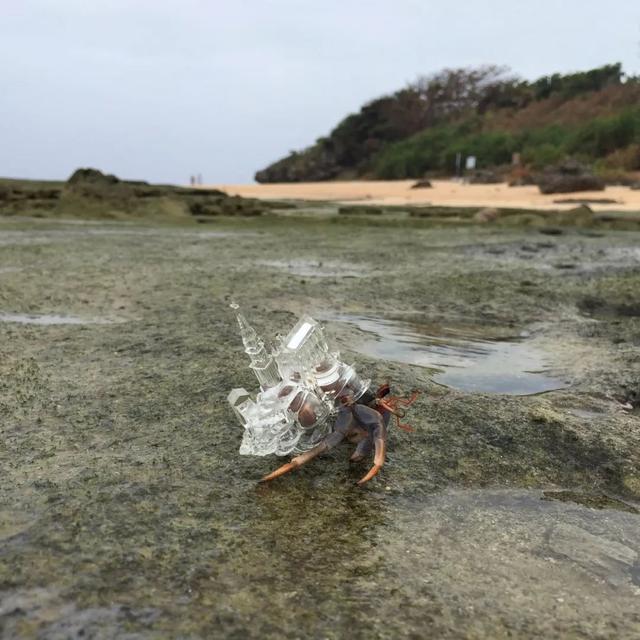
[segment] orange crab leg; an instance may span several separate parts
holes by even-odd
[[[351,411],[345,409],[340,412],[336,421],[335,430],[317,445],[308,451],[301,454],[293,458],[290,462],[283,465],[271,473],[263,477],[259,482],[266,482],[272,480],[298,468],[323,453],[331,449],[341,442],[344,438],[352,432],[353,420]]]
[[[358,420],[363,424],[368,426],[373,429],[373,439],[375,447],[374,465],[365,476],[356,483],[361,486],[377,475],[384,464],[386,452],[386,443],[387,431],[383,416],[377,411],[363,405],[357,405],[354,412]]]
[[[386,444],[384,428],[383,426],[381,430],[376,430],[377,432],[375,438],[375,451],[374,464],[367,474],[356,483],[361,486],[376,476],[384,464],[386,453]]]
[[[274,471],[262,478],[259,482],[266,482],[281,476],[298,468],[329,449],[329,445],[324,441],[308,451],[293,458],[290,462],[283,465]]]
[[[395,416],[397,427],[405,431],[410,432],[414,431],[410,425],[401,423],[401,419],[406,415],[404,409],[398,408],[398,404],[407,407],[414,403],[420,393],[415,390],[409,398],[404,398],[396,396],[377,397],[377,404],[390,413]]]

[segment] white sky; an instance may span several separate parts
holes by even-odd
[[[0,172],[2,176],[64,179],[78,166],[92,166],[125,178],[187,183],[190,174],[201,173],[206,183],[250,182],[254,171],[329,132],[340,119],[370,99],[399,88],[419,76],[447,67],[503,63],[528,79],[557,71],[580,70],[620,61],[628,73],[640,74],[640,2],[636,0],[477,0],[207,0],[0,0]]]

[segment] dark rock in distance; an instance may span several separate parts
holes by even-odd
[[[620,204],[620,202],[614,199],[608,198],[562,198],[553,200],[553,204],[577,204],[581,205],[596,204]]]
[[[509,181],[508,186],[511,187],[529,186],[533,186],[537,184],[534,176],[530,174],[524,174],[513,178]]]
[[[413,184],[410,188],[412,189],[427,188],[432,188],[432,186],[431,182],[427,179],[421,179]]]
[[[573,160],[569,160],[554,167],[547,168],[539,177],[538,184],[541,194],[567,193],[583,191],[603,191],[606,187],[604,180],[596,176],[585,167],[579,163]]]
[[[105,186],[119,183],[120,181],[114,174],[105,174],[99,170],[92,168],[79,168],[68,178],[67,183],[69,185],[74,185],[84,183],[88,183]]]
[[[500,212],[497,208],[484,208],[476,213],[473,217],[475,221],[483,223],[492,222],[496,220],[499,216]]]
[[[487,170],[477,170],[470,175],[467,179],[470,184],[496,184],[500,183],[504,181],[502,177],[497,173],[493,171]]]
[[[380,215],[383,213],[383,209],[378,207],[372,206],[367,206],[353,205],[351,206],[342,206],[338,208],[338,213],[342,215]]]
[[[603,191],[605,187],[604,183],[598,178],[594,176],[557,176],[544,181],[538,185],[542,194],[567,193],[585,191]]]

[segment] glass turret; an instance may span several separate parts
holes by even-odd
[[[263,390],[277,385],[281,379],[276,362],[264,342],[239,310],[239,305],[233,302],[230,306],[236,313],[237,320],[240,328],[240,332],[245,349],[245,353],[249,356],[251,361],[250,366],[253,370]]]

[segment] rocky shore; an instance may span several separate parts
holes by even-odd
[[[640,630],[640,231],[583,218],[529,225],[479,221],[470,216],[374,216],[316,212],[311,205],[276,215],[249,217],[212,216],[208,225],[0,217],[0,633],[3,637],[94,638],[344,638],[637,638]],[[227,304],[234,298],[265,335],[286,331],[302,312],[324,318],[330,338],[362,374],[404,392],[422,392],[409,417],[414,433],[392,430],[386,467],[363,490],[354,486],[363,469],[348,463],[348,445],[265,487],[255,481],[282,461],[238,456],[241,433],[224,399],[231,386],[255,387]],[[525,375],[553,380],[541,394],[516,386]],[[150,186],[126,184],[119,189],[150,190]],[[63,198],[74,197],[76,187],[67,184]]]
[[[205,220],[213,216],[248,216],[259,215],[269,205],[259,204],[253,200],[230,196],[218,189],[202,189],[184,188],[172,185],[155,185],[142,181],[122,180],[115,176],[90,168],[82,168],[75,171],[66,182],[41,182],[26,180],[0,179],[0,215],[27,215],[41,217],[76,217],[84,219],[137,219],[150,218],[154,220],[183,222]]]

